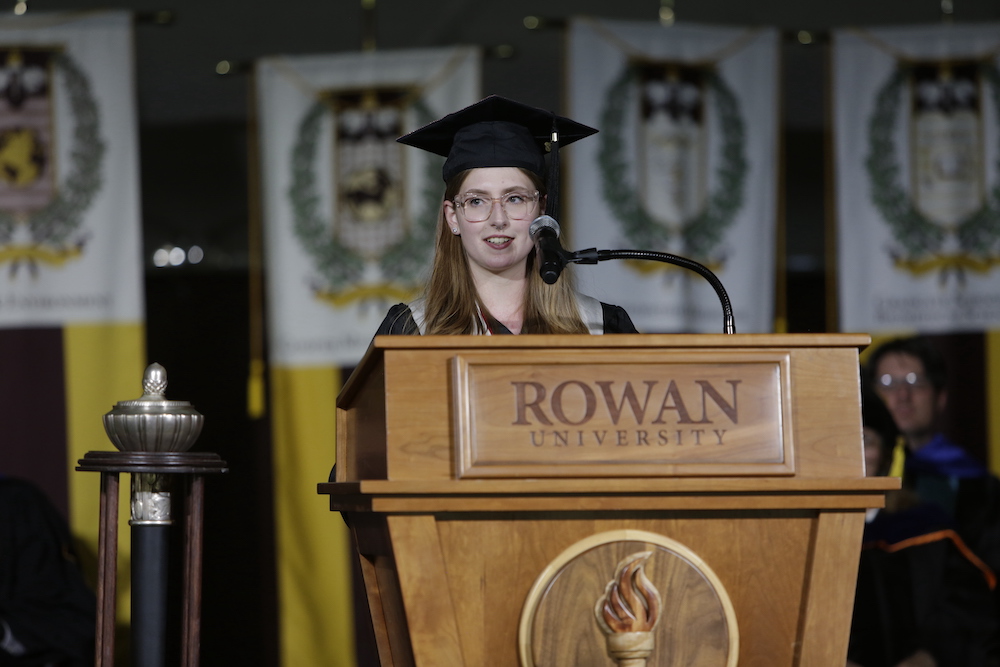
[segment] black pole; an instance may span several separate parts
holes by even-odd
[[[165,667],[166,654],[166,622],[169,525],[140,525],[131,525],[132,559],[132,602],[131,638],[133,667]]]

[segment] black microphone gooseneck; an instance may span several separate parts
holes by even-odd
[[[571,257],[566,261],[581,264],[595,264],[601,261],[613,259],[633,259],[658,261],[671,264],[694,271],[706,279],[716,291],[722,307],[724,319],[723,328],[723,334],[735,334],[735,324],[733,312],[729,297],[722,283],[712,271],[702,264],[693,260],[680,256],[664,252],[637,250],[599,250],[592,248],[590,249],[567,253]]]

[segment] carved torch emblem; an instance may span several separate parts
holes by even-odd
[[[621,667],[644,667],[655,646],[653,631],[659,620],[661,604],[660,594],[645,575],[644,566],[653,551],[636,552],[622,560],[618,565],[613,579],[609,581],[602,596],[598,599],[595,608],[595,615],[597,622],[605,636],[608,655]]]

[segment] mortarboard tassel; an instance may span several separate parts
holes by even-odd
[[[548,192],[546,209],[545,213],[558,221],[560,210],[559,201],[560,169],[559,146],[559,137],[557,125],[557,117],[553,116],[551,137],[549,145],[549,153],[550,157],[547,182]]]

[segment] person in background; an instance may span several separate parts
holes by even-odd
[[[1000,571],[1000,481],[980,462],[941,431],[942,418],[947,408],[947,369],[942,355],[927,337],[910,337],[889,341],[873,351],[867,363],[867,380],[888,409],[903,441],[893,449],[893,474],[902,475],[903,486],[913,492],[921,501],[936,504],[950,516],[966,544],[995,571]]]
[[[95,664],[96,598],[86,584],[74,552],[68,526],[63,518],[39,488],[24,480],[0,476],[0,667],[84,667]]]
[[[953,519],[938,505],[922,501],[913,491],[905,488],[887,493],[885,508],[867,511],[848,653],[848,667],[989,667],[1000,664],[1000,618],[994,603],[995,573],[971,551],[956,531]],[[886,475],[898,431],[891,415],[878,397],[866,388],[863,394],[864,439],[866,475]]]
[[[605,304],[575,291],[567,271],[554,285],[546,285],[539,276],[534,242],[528,228],[545,211],[556,217],[558,206],[558,147],[593,134],[596,130],[551,113],[497,96],[490,96],[398,139],[402,143],[445,156],[442,174],[446,185],[438,223],[431,276],[422,299],[392,307],[376,334],[505,334],[538,333],[574,334],[633,333],[637,332],[624,309]],[[546,149],[552,148],[548,169],[545,157]]]

